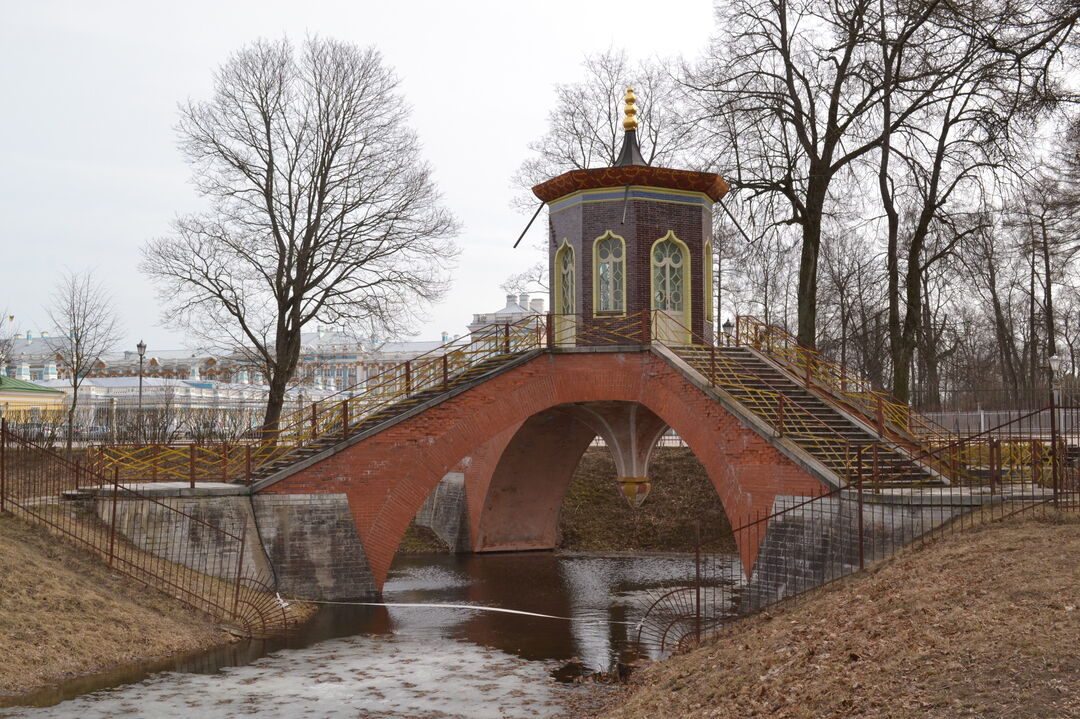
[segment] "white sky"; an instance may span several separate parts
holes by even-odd
[[[460,334],[475,312],[493,311],[503,305],[502,281],[538,259],[533,247],[544,231],[540,219],[516,251],[510,248],[529,217],[510,208],[512,175],[528,153],[527,144],[543,134],[555,83],[577,81],[584,54],[622,46],[635,57],[700,54],[714,26],[711,0],[489,2],[371,1],[335,2],[61,2],[0,0],[0,300],[0,311],[14,315],[21,331],[49,330],[45,307],[61,271],[93,268],[111,291],[125,330],[124,347],[143,339],[158,349],[183,347],[183,336],[162,326],[154,288],[138,271],[139,249],[147,238],[167,234],[171,219],[198,206],[188,169],[176,149],[174,129],[178,100],[208,98],[212,72],[233,51],[260,36],[302,39],[308,32],[377,47],[402,80],[402,90],[414,109],[412,119],[447,205],[464,224],[459,243],[463,250],[449,295],[417,330],[417,339],[436,339],[442,330]]]

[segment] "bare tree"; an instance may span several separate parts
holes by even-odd
[[[547,262],[538,262],[522,272],[510,275],[499,287],[508,294],[518,294],[549,293]]]
[[[456,221],[442,206],[414,132],[407,127],[408,109],[398,90],[398,81],[376,50],[318,38],[307,40],[297,53],[287,40],[256,42],[233,55],[216,73],[212,100],[183,104],[179,126],[181,146],[193,169],[195,182],[210,205],[208,212],[179,218],[173,235],[150,242],[144,251],[143,271],[159,282],[169,318],[213,344],[237,352],[262,367],[270,388],[264,421],[267,430],[277,427],[287,387],[298,366],[303,328],[314,320],[331,326],[356,325],[382,333],[402,331],[417,316],[418,308],[440,297],[446,286],[445,271],[457,252],[450,239],[457,231]]]
[[[15,335],[17,331],[15,324],[15,317],[4,310],[0,315],[0,373],[3,373],[13,354]]]
[[[634,87],[638,100],[638,137],[643,157],[649,165],[674,166],[702,160],[689,154],[688,137],[694,130],[693,124],[685,121],[683,88],[675,76],[675,63],[663,60],[651,60],[634,63],[630,61],[625,51],[610,49],[603,53],[587,55],[582,63],[584,79],[578,82],[555,85],[556,100],[548,116],[548,130],[543,137],[528,146],[533,156],[523,162],[513,180],[524,191],[552,177],[571,170],[613,166],[617,159],[623,142],[622,114],[626,87]],[[524,206],[535,207],[536,201],[531,194],[519,201]]]
[[[530,191],[532,187],[566,171],[612,166],[617,160],[623,141],[622,123],[625,91],[632,86],[638,98],[638,137],[643,157],[649,165],[684,166],[704,165],[708,160],[688,153],[694,144],[688,140],[695,127],[685,120],[685,99],[683,89],[676,76],[677,65],[672,61],[655,59],[633,63],[623,50],[610,49],[605,52],[587,55],[581,64],[583,80],[555,85],[555,102],[548,116],[548,130],[541,138],[529,144],[531,156],[524,161],[511,180],[520,190],[512,203],[520,209],[534,211],[538,203]],[[534,248],[542,258],[524,271],[510,275],[502,285],[509,291],[535,291],[548,285],[548,251],[546,238]]]
[[[831,205],[837,200],[835,181],[857,171],[854,166],[885,146],[882,175],[888,178],[889,141],[906,127],[916,133],[927,112],[951,103],[955,114],[969,109],[962,99],[977,96],[982,80],[977,71],[990,65],[995,71],[993,78],[1013,79],[1011,103],[1030,109],[1053,102],[1055,89],[1050,70],[1077,17],[1078,8],[1058,0],[1016,0],[999,5],[946,3],[936,0],[913,4],[879,0],[812,0],[796,3],[786,0],[735,0],[722,7],[720,30],[705,60],[689,80],[700,91],[702,122],[730,152],[732,186],[756,194],[782,198],[774,222],[799,225],[802,235],[798,296],[798,337],[805,346],[816,343],[818,260]],[[993,107],[1001,95],[988,98],[975,109],[1011,116],[1004,107]],[[913,316],[919,315],[919,302],[914,302]]]
[[[56,352],[58,365],[72,388],[67,415],[66,448],[70,452],[74,431],[74,420],[81,386],[86,378],[100,361],[103,354],[113,347],[120,339],[120,329],[111,298],[91,272],[65,274],[54,291],[48,313],[51,322],[59,334],[51,343]]]

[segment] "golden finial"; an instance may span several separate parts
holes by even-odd
[[[636,100],[633,88],[628,87],[624,99],[625,104],[624,111],[625,117],[623,121],[624,131],[629,131],[636,130],[638,126],[638,122],[636,118],[637,110],[635,106]]]

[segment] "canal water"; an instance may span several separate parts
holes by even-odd
[[[658,646],[637,643],[639,623],[651,602],[672,586],[685,585],[694,575],[693,555],[510,554],[400,557],[395,563],[381,599],[389,606],[326,605],[307,626],[285,639],[242,642],[222,649],[73,681],[30,697],[23,706],[0,709],[0,717],[238,717],[469,717],[551,717],[563,713],[582,687],[569,680],[591,672],[612,672],[644,657],[657,658]],[[737,582],[738,558],[713,556],[710,566],[722,568],[713,581]],[[557,617],[487,611],[468,607],[492,607]],[[466,608],[401,606],[396,604],[470,605]]]

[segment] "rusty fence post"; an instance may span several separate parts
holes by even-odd
[[[872,475],[875,487],[880,487],[881,483],[879,455],[879,443],[875,442],[873,445],[872,460]]]
[[[318,401],[313,401],[311,407],[311,418],[310,416],[312,440],[313,439],[317,438],[318,434],[317,417],[317,409]]]
[[[7,437],[6,418],[0,417],[0,512],[6,511],[6,498],[7,488],[6,484],[7,466]]]
[[[117,497],[119,490],[119,465],[114,465],[114,480],[112,490],[111,507],[110,528],[108,550],[108,563],[110,567],[114,565],[115,549],[116,519]]]
[[[250,487],[252,480],[252,447],[250,443],[245,445],[245,468],[246,482]]]
[[[412,390],[412,381],[411,362],[407,360],[404,364],[406,394],[411,394]]]
[[[156,482],[158,473],[158,452],[159,448],[157,444],[153,444],[151,447],[151,466],[152,482]]]
[[[1001,481],[1001,454],[1000,441],[992,436],[989,440],[989,446],[988,450],[989,454],[990,481],[991,495],[995,494]]]
[[[700,526],[700,520],[695,520],[695,529],[695,632],[696,642],[700,644],[701,638],[701,549]]]
[[[555,343],[555,339],[554,335],[555,331],[555,315],[549,311],[546,318],[546,343],[548,348],[554,347]]]
[[[343,429],[342,434],[342,438],[347,438],[349,433],[349,414],[348,399],[342,400],[342,425]]]
[[[504,353],[508,355],[511,351],[510,330],[510,326],[509,322],[504,323]]]
[[[222,478],[227,483],[229,474],[228,470],[229,454],[229,444],[223,441],[221,445],[222,457]]]
[[[884,406],[883,400],[879,395],[876,399],[876,410],[875,414],[876,428],[880,435],[884,435],[885,431]]]
[[[241,586],[240,582],[242,574],[246,537],[246,519],[240,532],[240,545],[234,585],[234,598],[232,612],[234,619],[238,616],[239,597]]]
[[[443,380],[443,389],[445,390],[449,388],[449,375],[448,358],[447,354],[443,354],[441,359]]]
[[[735,321],[735,335],[734,339],[736,348],[737,347],[741,346],[741,337],[740,333],[741,317],[736,314]]]
[[[641,325],[642,339],[641,344],[651,344],[652,341],[651,332],[652,312],[646,311],[642,313]]]
[[[856,479],[857,487],[857,517],[858,545],[859,566],[860,570],[865,569],[864,542],[864,528],[863,505],[864,507],[862,468],[862,457],[861,450],[858,457]],[[876,444],[875,446],[875,467],[876,465]]]
[[[812,383],[812,358],[809,350],[800,347],[800,351],[803,357],[805,365],[805,385],[808,389]]]
[[[785,404],[785,396],[781,393],[779,397],[777,413],[777,418],[778,432],[781,437],[784,435],[785,428],[784,424]]]
[[[189,445],[189,488],[194,489],[195,487],[196,445],[193,443]]]

